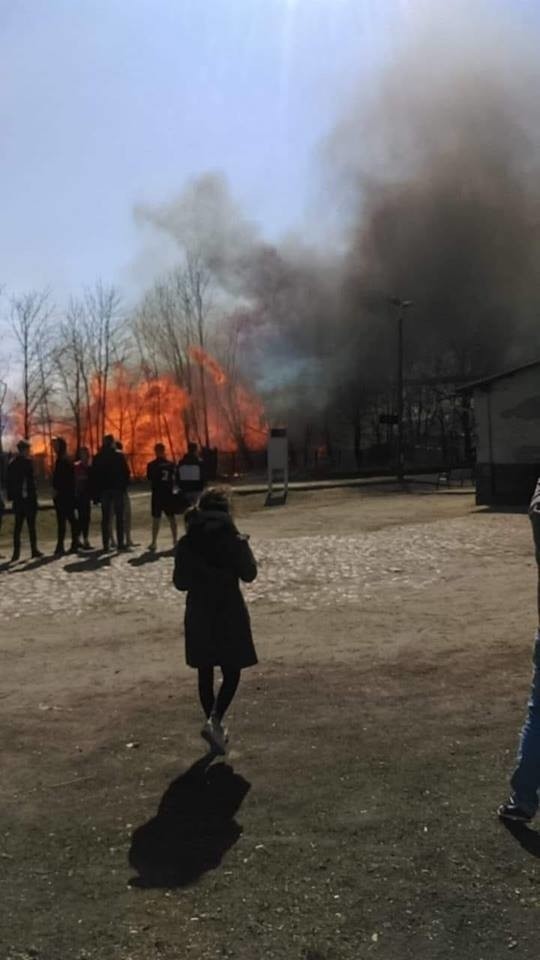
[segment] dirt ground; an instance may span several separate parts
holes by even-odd
[[[153,559],[141,549],[148,543],[147,497],[134,499],[136,539],[143,545],[132,554],[103,559],[96,554],[8,566],[0,560],[0,742],[2,754],[0,849],[0,960],[358,960],[404,960],[537,958],[540,911],[540,834],[526,828],[510,833],[495,818],[496,805],[504,798],[527,694],[535,619],[535,570],[526,515],[478,510],[469,493],[384,488],[296,492],[285,507],[263,508],[260,497],[237,497],[237,523],[251,538],[261,566],[258,580],[246,589],[261,663],[246,673],[230,715],[231,751],[225,762],[205,756],[193,673],[184,666],[181,626],[184,598],[172,588],[168,530],[161,529],[162,553]],[[41,544],[52,549],[51,516],[40,517]],[[9,520],[0,538],[0,554],[9,552]]]

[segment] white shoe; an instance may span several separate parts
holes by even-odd
[[[201,736],[207,741],[214,752],[220,755],[225,755],[228,741],[228,734],[226,729],[214,718],[210,718],[205,724],[201,732]]]

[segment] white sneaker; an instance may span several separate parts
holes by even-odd
[[[220,755],[226,755],[226,747],[228,740],[228,731],[214,718],[209,718],[201,731],[201,735],[209,744],[213,751]]]

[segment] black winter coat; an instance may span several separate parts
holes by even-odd
[[[25,500],[33,505],[37,505],[37,496],[33,465],[32,460],[28,457],[17,455],[9,462],[7,470],[7,492],[8,500],[13,501],[15,505]]]
[[[57,459],[55,465],[52,480],[52,486],[55,493],[55,499],[65,504],[74,502],[75,496],[75,472],[73,462],[66,456]]]
[[[257,664],[257,658],[253,642],[249,615],[239,585],[239,581],[252,582],[257,576],[257,566],[247,538],[239,534],[230,517],[223,512],[194,509],[187,516],[188,530],[176,546],[173,582],[178,590],[187,591],[185,627],[186,662],[190,667],[219,666],[243,668]]]
[[[92,498],[99,499],[105,490],[111,490],[125,492],[128,486],[130,477],[129,467],[125,456],[120,452],[112,448],[102,448],[94,457],[90,474],[90,483]]]

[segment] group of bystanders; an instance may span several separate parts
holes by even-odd
[[[128,460],[123,451],[122,444],[110,434],[104,437],[101,447],[92,460],[88,447],[80,447],[75,458],[70,457],[64,437],[53,438],[55,461],[52,477],[53,503],[56,515],[57,536],[54,555],[60,557],[66,553],[66,534],[69,526],[70,541],[67,553],[93,549],[89,539],[92,505],[100,504],[102,549],[107,553],[111,548],[126,551],[134,546],[131,529],[131,504],[128,491],[131,475]],[[155,447],[155,459],[147,465],[147,476],[151,489],[152,534],[149,552],[156,552],[161,517],[164,512],[170,523],[174,547],[177,539],[177,516],[196,500],[203,489],[205,480],[203,467],[196,444],[190,443],[187,452],[177,464],[167,459],[165,445],[159,442]],[[12,563],[18,562],[21,554],[21,534],[26,523],[28,531],[32,558],[41,558],[44,554],[38,549],[36,522],[38,511],[38,496],[30,441],[23,439],[17,445],[17,453],[8,461],[5,479],[6,499],[11,502],[14,519]],[[5,508],[0,487],[0,522]]]

